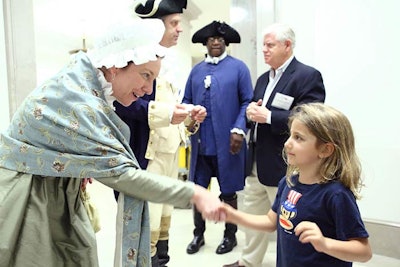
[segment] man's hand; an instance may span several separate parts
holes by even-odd
[[[199,123],[202,123],[207,115],[207,113],[206,108],[200,105],[196,105],[195,107],[194,105],[190,112],[190,117],[194,120]]]
[[[267,123],[267,121],[268,113],[271,111],[264,106],[262,106],[262,100],[260,99],[256,102],[251,102],[248,106],[246,110],[246,117],[250,120],[254,122],[261,123]]]
[[[241,149],[243,142],[244,136],[240,134],[236,133],[231,133],[230,140],[230,153],[234,155],[239,153]]]
[[[171,122],[171,124],[179,124],[184,121],[189,114],[187,110],[187,109],[186,105],[182,104],[176,104],[174,108],[172,117]]]
[[[203,122],[207,114],[206,108],[200,105],[195,106],[191,104],[177,104],[175,107],[173,117],[171,123],[174,124],[178,124],[184,121],[188,115],[190,117],[192,121],[199,123]]]

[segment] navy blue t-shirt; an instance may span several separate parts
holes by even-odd
[[[292,179],[295,184],[293,187],[288,186],[284,177],[279,183],[277,195],[274,203],[271,209],[278,214],[277,231],[277,267],[347,267],[352,266],[352,263],[343,261],[323,253],[317,252],[310,243],[304,244],[300,242],[298,237],[294,233],[295,228],[301,221],[308,221],[316,223],[325,237],[341,240],[347,240],[353,238],[365,238],[369,236],[366,230],[363,222],[354,196],[351,191],[343,186],[343,184],[337,181],[333,181],[326,184],[311,184],[313,185],[302,184],[298,182],[298,176],[294,176]]]

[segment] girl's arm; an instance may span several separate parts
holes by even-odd
[[[311,243],[318,252],[322,252],[331,256],[339,259],[344,261],[353,262],[365,262],[371,259],[372,255],[372,251],[369,243],[368,238],[359,238],[351,239],[347,241],[343,241],[330,238],[324,237],[317,224],[312,222],[304,221],[299,223],[295,229],[295,234],[299,237],[299,241],[303,243]]]
[[[277,215],[274,211],[270,210],[266,215],[255,215],[243,212],[233,208],[231,206],[224,204],[222,212],[224,212],[226,216],[225,221],[228,222],[244,226],[245,227],[261,231],[272,232],[276,230],[277,224]]]

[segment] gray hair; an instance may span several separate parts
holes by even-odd
[[[263,33],[263,37],[264,36],[268,34],[275,34],[276,41],[283,42],[287,40],[290,40],[292,45],[292,50],[295,46],[296,41],[294,32],[288,25],[280,23],[276,23],[271,25],[264,29]]]

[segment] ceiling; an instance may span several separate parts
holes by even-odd
[[[100,33],[110,20],[113,15],[121,16],[121,9],[119,5],[126,5],[134,0],[118,0],[111,3],[105,0],[35,0],[33,2],[35,35],[36,41],[36,49],[37,57],[42,58],[58,59],[62,55],[66,57],[69,55],[64,51],[70,51],[82,47],[82,38],[88,31],[93,35]],[[231,0],[189,0],[184,14],[192,18],[191,23],[190,36],[200,28],[214,20],[229,21],[229,8]],[[194,58],[204,54],[204,46],[197,44],[191,44],[191,53]],[[89,37],[86,45],[90,46]],[[60,60],[60,62],[65,62],[65,60]]]

